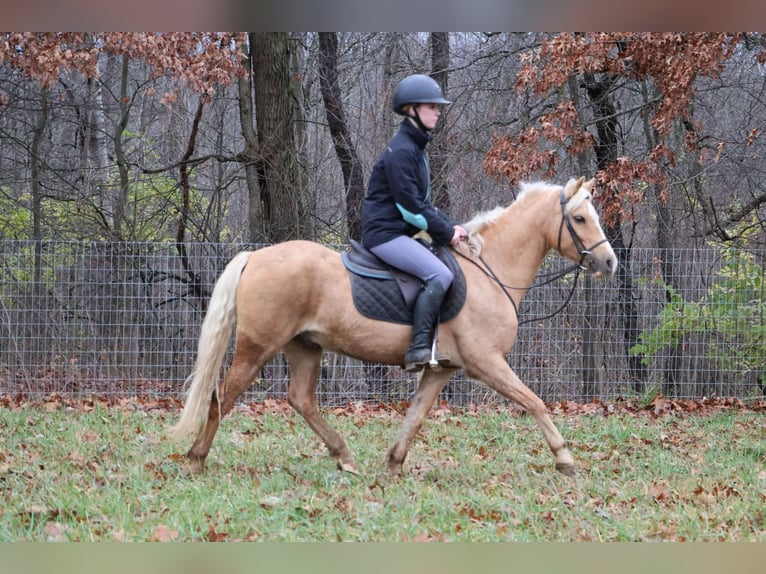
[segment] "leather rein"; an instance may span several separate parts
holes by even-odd
[[[575,230],[566,209],[567,200],[562,187],[560,191],[560,203],[562,211],[562,218],[559,229],[557,250],[560,252],[563,230],[565,225],[573,241],[581,256],[579,262],[562,270],[543,274],[544,281],[538,284],[527,287],[514,287],[503,283],[480,254],[478,258],[482,265],[470,258],[457,251],[459,255],[476,266],[496,283],[502,290],[511,303],[518,318],[519,310],[516,303],[509,293],[508,289],[526,291],[549,284],[567,275],[573,271],[577,272],[572,287],[566,300],[555,312],[548,315],[519,321],[518,325],[535,321],[546,320],[553,317],[562,311],[569,303],[577,286],[577,282],[582,271],[587,269],[583,264],[587,256],[591,254],[595,248],[608,241],[606,237],[587,248]]]

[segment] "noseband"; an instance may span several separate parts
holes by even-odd
[[[590,247],[586,248],[580,237],[576,232],[568,215],[566,206],[568,201],[565,196],[563,187],[560,191],[560,202],[562,213],[562,219],[559,230],[558,239],[558,246],[557,250],[561,253],[561,243],[563,228],[565,224],[576,247],[581,256],[579,263],[580,268],[584,270],[587,269],[583,264],[587,256],[591,255],[593,251],[602,244],[609,241],[605,238],[597,242]]]

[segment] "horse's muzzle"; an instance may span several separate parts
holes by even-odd
[[[609,248],[608,252],[601,255],[594,255],[593,253],[589,253],[586,259],[587,265],[585,268],[594,278],[607,278],[613,275],[617,269],[618,263],[617,258],[613,251]]]

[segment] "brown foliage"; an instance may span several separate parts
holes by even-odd
[[[31,78],[39,80],[43,87],[50,87],[57,80],[61,69],[74,69],[89,77],[98,77],[98,59],[101,54],[127,55],[131,58],[144,60],[152,69],[155,77],[167,75],[177,81],[182,81],[195,91],[209,96],[216,85],[229,85],[242,70],[241,35],[228,33],[102,33],[95,34],[66,32],[62,33],[47,32],[43,33],[7,33],[0,35],[0,64],[7,64]]]
[[[639,401],[619,398],[613,401],[604,401],[597,399],[585,403],[569,400],[548,403],[547,408],[553,415],[574,416],[595,416],[631,415],[653,417],[695,415],[706,416],[729,410],[740,410],[756,412],[766,412],[766,401],[759,400],[746,403],[735,397],[705,397],[698,399],[671,399],[658,395],[647,404],[643,404]],[[88,398],[75,398],[65,397],[58,393],[53,393],[46,397],[38,399],[28,399],[18,395],[0,395],[0,408],[11,409],[34,407],[49,411],[64,409],[76,412],[91,412],[95,407],[131,411],[156,411],[173,412],[182,409],[182,401],[176,398],[148,398],[117,396],[92,396]],[[410,406],[408,401],[399,401],[392,403],[355,401],[341,407],[335,407],[330,410],[333,416],[354,418],[358,426],[364,426],[363,418],[400,418]],[[262,402],[250,402],[237,405],[234,410],[257,419],[267,415],[291,415],[295,412],[286,399],[265,398]],[[499,410],[516,409],[515,407],[472,405],[468,407],[455,407],[442,399],[428,415],[434,419],[454,414],[477,414]],[[85,442],[93,438],[86,431],[82,437]],[[480,449],[478,453],[480,457],[486,456]]]
[[[545,98],[555,96],[559,99],[554,111],[543,114],[514,134],[496,136],[484,162],[485,171],[499,179],[507,179],[511,186],[535,173],[550,179],[555,174],[561,148],[569,155],[576,155],[594,145],[594,137],[580,121],[574,101],[563,97],[571,77],[597,76],[629,83],[651,82],[659,95],[659,102],[651,101],[632,113],[646,114],[659,140],[647,159],[638,161],[624,157],[599,171],[596,176],[605,193],[600,196],[606,222],[623,215],[620,198],[634,204],[644,198],[637,181],[665,186],[664,165],[674,165],[674,152],[663,143],[677,120],[689,121],[696,80],[701,77],[717,77],[726,60],[730,58],[740,35],[720,33],[562,33],[543,39],[535,49],[521,56],[522,66],[517,78],[517,90]],[[698,148],[693,130],[687,134],[686,144],[689,151]],[[618,115],[629,112],[617,110]]]

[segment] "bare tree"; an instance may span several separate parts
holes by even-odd
[[[429,161],[432,177],[432,199],[435,205],[446,213],[450,213],[449,176],[447,131],[446,124],[446,119],[441,119],[434,131],[434,140],[429,147]],[[430,37],[430,43],[432,58],[431,77],[435,78],[448,100],[448,75],[450,60],[449,34],[445,32],[431,32]]]
[[[267,224],[266,234],[269,241],[278,242],[290,239],[310,238],[312,227],[304,190],[300,188],[300,170],[294,138],[290,75],[290,39],[287,33],[267,33],[255,32],[249,34],[259,154],[257,163],[258,185],[263,211]],[[251,231],[251,237],[257,234]]]
[[[365,185],[362,165],[360,161],[345,118],[339,82],[337,61],[338,57],[338,40],[337,33],[319,33],[319,73],[321,90],[330,131],[341,167],[345,189],[345,206],[348,237],[361,241],[361,206],[365,193]]]
[[[239,155],[244,168],[248,194],[248,214],[249,242],[267,242],[266,220],[259,181],[260,147],[254,121],[253,86],[252,51],[252,43],[250,43],[250,50],[243,63],[246,73],[238,78],[238,97],[240,126],[244,141],[244,148]]]
[[[41,246],[39,242],[42,237],[42,209],[43,193],[41,181],[42,161],[42,154],[41,143],[48,126],[49,113],[48,102],[48,89],[42,87],[40,102],[40,110],[38,118],[34,125],[32,141],[29,151],[30,175],[30,186],[32,194],[33,239],[35,240],[34,273],[34,289],[38,295],[41,288]]]

